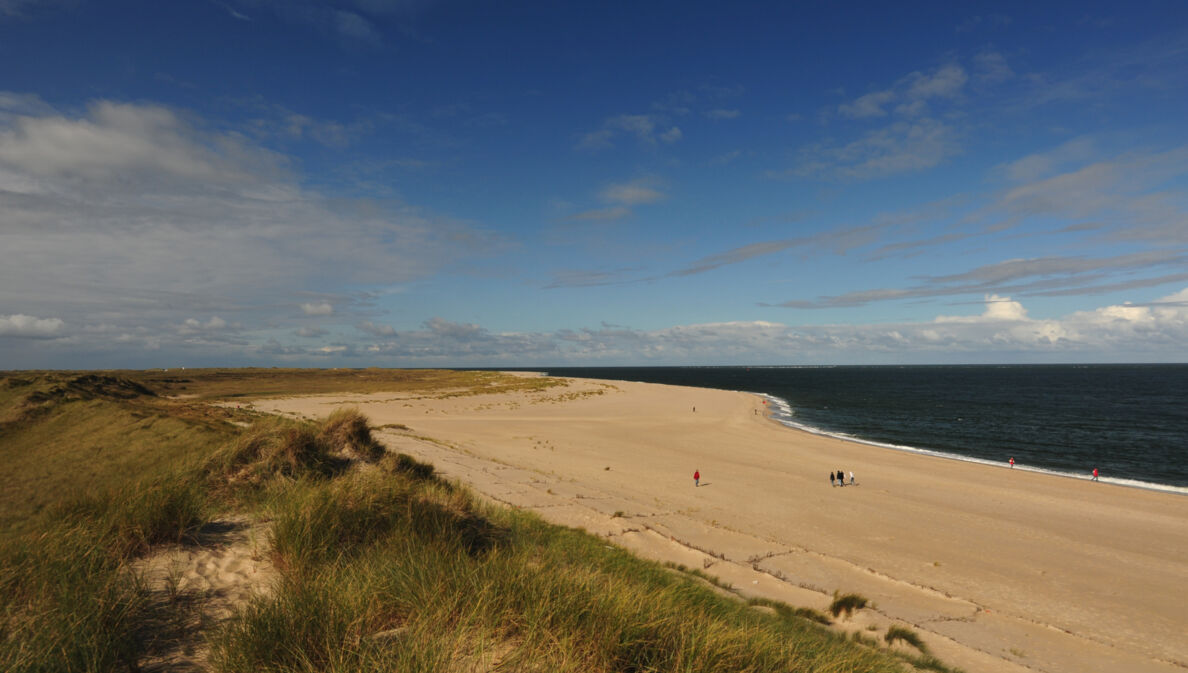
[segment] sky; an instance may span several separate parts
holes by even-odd
[[[103,0],[0,0],[0,369],[165,368],[186,366],[477,367],[1154,362],[1188,362],[1188,2],[1163,2],[494,2],[482,0]]]

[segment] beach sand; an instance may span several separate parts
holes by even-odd
[[[835,592],[862,594],[875,604],[837,626],[880,639],[892,623],[916,629],[937,657],[968,672],[1035,671],[1079,673],[1183,672],[1188,666],[1188,497],[908,453],[794,431],[765,417],[761,397],[744,393],[637,383],[569,379],[571,385],[542,392],[427,398],[396,394],[344,395],[255,401],[258,410],[321,418],[338,406],[357,406],[377,426],[403,424],[377,432],[389,448],[433,463],[439,472],[497,501],[536,512],[549,521],[585,529],[648,558],[679,563],[719,577],[745,596],[763,596],[823,611]],[[830,487],[830,471],[855,472],[857,486]],[[701,470],[701,487],[693,487],[693,470]]]

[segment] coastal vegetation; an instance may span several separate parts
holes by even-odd
[[[915,631],[898,625],[894,625],[889,627],[883,639],[890,645],[897,641],[901,641],[913,647],[923,653],[927,653],[927,648],[924,642]]]
[[[540,391],[559,384],[555,381],[485,372],[202,370],[194,372],[19,373],[0,375],[0,457],[4,462],[0,524],[0,669],[8,671],[126,671],[150,666],[167,652],[202,650],[204,667],[216,671],[516,670],[521,671],[902,671],[916,666],[947,671],[936,660],[908,657],[831,632],[826,615],[769,601],[739,601],[693,572],[644,561],[587,533],[546,523],[535,515],[485,502],[410,455],[385,452],[358,411],[347,407],[317,422],[258,415],[246,402],[254,396],[318,392],[413,392],[419,395],[460,395],[477,389]],[[200,548],[215,525],[232,517],[266,523],[265,555],[277,571],[272,590],[240,603],[229,619],[195,619],[205,595],[189,591],[156,592],[137,568],[163,547]]]
[[[847,618],[851,617],[854,611],[865,608],[868,603],[868,599],[858,594],[849,594],[839,595],[835,592],[834,599],[828,609],[835,619],[844,612]]]

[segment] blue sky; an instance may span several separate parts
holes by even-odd
[[[511,366],[669,364],[842,364],[1186,361],[1188,349],[1188,3],[1059,3],[513,3],[437,0],[223,0],[160,2],[0,0],[0,369],[277,365],[326,366]]]

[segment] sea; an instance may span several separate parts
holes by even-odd
[[[639,367],[533,368],[549,375],[670,384],[750,392],[765,397],[774,419],[792,428],[895,450],[908,451],[1004,467],[1013,456],[1016,469],[1048,473],[1087,480],[1096,466],[1103,482],[1188,495],[1188,364],[1106,365],[1078,365]]]

